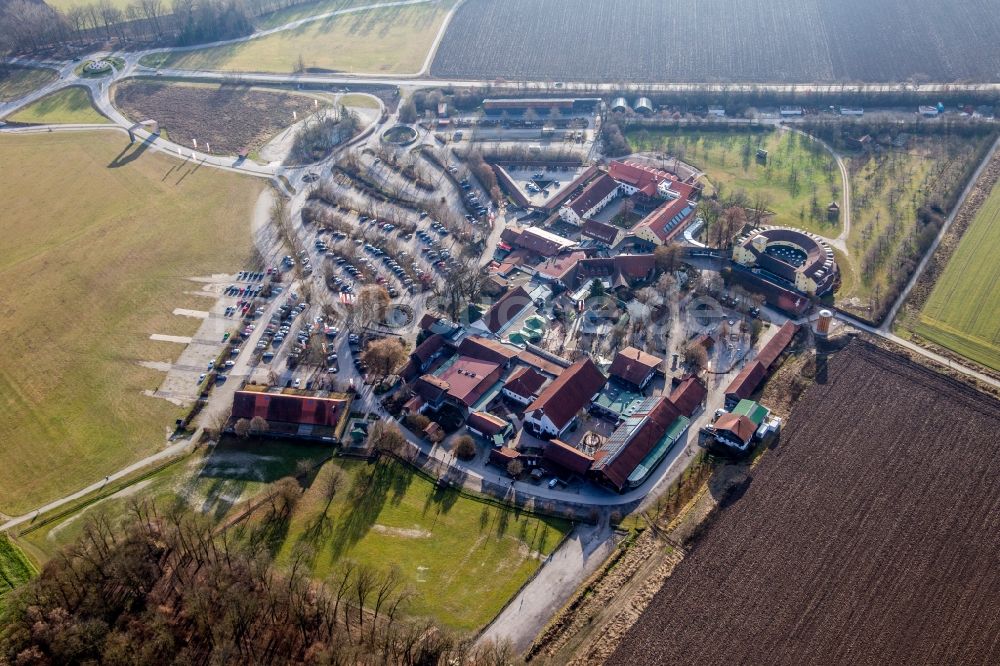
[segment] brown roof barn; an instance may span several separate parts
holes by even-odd
[[[350,402],[344,398],[322,397],[240,390],[234,394],[232,413],[233,419],[245,418],[250,419],[259,416],[270,422],[333,427],[337,425]]]
[[[639,388],[643,388],[662,361],[662,359],[647,353],[635,347],[630,346],[619,351],[608,370],[610,375],[626,383]]]
[[[528,407],[525,413],[539,412],[539,421],[543,414],[559,429],[565,427],[605,384],[607,380],[590,358],[585,358],[578,361],[562,372],[559,377],[546,387],[540,395]]]

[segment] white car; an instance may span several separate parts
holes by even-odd
[[[296,378],[293,384],[294,388],[299,388],[301,384],[301,380],[298,378]]]

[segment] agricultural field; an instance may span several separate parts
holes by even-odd
[[[839,221],[828,221],[826,207],[833,200],[840,202],[842,184],[840,172],[833,157],[819,144],[797,133],[774,131],[755,132],[739,131],[727,132],[648,129],[637,128],[628,130],[626,137],[635,152],[653,151],[678,158],[702,170],[711,188],[720,189],[723,197],[738,190],[745,191],[752,203],[762,197],[768,210],[774,213],[768,223],[805,229],[828,237],[836,237],[841,231]],[[757,161],[755,155],[758,148],[769,151],[766,165]]]
[[[330,579],[342,559],[371,563],[381,567],[395,566],[415,595],[406,611],[413,616],[430,616],[447,627],[465,631],[477,630],[489,622],[558,545],[570,527],[565,521],[540,517],[461,496],[455,489],[438,489],[433,482],[394,462],[385,461],[375,464],[337,460],[327,465],[340,467],[345,474],[344,487],[328,502],[320,483],[309,488],[298,504],[277,550],[277,563],[287,565],[302,547],[312,554],[310,564],[313,575],[320,580]]]
[[[18,99],[52,82],[57,78],[57,74],[54,70],[39,68],[28,68],[12,66],[0,66],[0,103],[7,102]]]
[[[749,480],[721,501],[723,507],[656,595],[608,663],[636,665],[674,663],[722,664],[935,663],[990,664],[1000,662],[1000,609],[995,602],[1000,594],[1000,533],[995,528],[1000,516],[994,481],[1000,470],[1000,443],[994,435],[1000,416],[999,401],[914,363],[856,340],[844,349],[818,361],[817,379],[791,413],[776,449],[765,452]]]
[[[3,599],[6,594],[16,587],[30,579],[35,573],[35,568],[20,549],[10,540],[6,534],[0,533],[0,613],[3,609]]]
[[[13,122],[37,124],[101,124],[110,122],[94,107],[88,90],[81,86],[71,86],[45,96],[6,118],[6,120]]]
[[[0,361],[0,402],[6,416],[0,424],[0,469],[4,469],[0,493],[0,511],[14,516],[91,483],[132,461],[161,449],[181,409],[166,401],[143,394],[160,386],[162,374],[139,365],[139,361],[174,362],[182,349],[176,344],[149,340],[152,333],[190,337],[198,329],[199,320],[172,315],[175,308],[204,309],[206,305],[190,278],[241,269],[250,254],[250,217],[261,183],[232,174],[202,168],[155,153],[144,154],[144,145],[129,146],[123,132],[98,131],[25,136],[0,135],[0,163],[18,166],[7,171],[0,201],[0,280],[14,286],[0,293],[0,334],[6,346]]]
[[[1000,187],[994,187],[992,193],[980,208],[937,281],[926,303],[914,322],[909,325],[912,331],[931,342],[940,345],[994,370],[1000,370],[1000,269]]]
[[[168,83],[134,80],[117,85],[113,91],[115,104],[128,118],[138,121],[154,117],[173,142],[190,147],[196,139],[202,151],[207,141],[213,153],[236,154],[242,147],[255,152],[282,130],[295,122],[294,113],[300,121],[328,104],[316,96],[237,85]]]
[[[1000,33],[1000,15],[993,0],[970,0],[959,7],[930,1],[882,0],[876,3],[863,0],[786,2],[710,0],[693,5],[675,0],[468,0],[459,8],[442,41],[431,70],[434,76],[485,79],[501,78],[558,81],[756,82],[923,81],[995,81],[1000,71],[1000,52],[994,36]]]
[[[895,299],[939,228],[930,218],[942,223],[950,208],[950,203],[965,186],[965,180],[978,163],[983,149],[993,139],[988,136],[970,137],[935,135],[920,136],[903,133],[897,137],[898,147],[888,145],[874,154],[855,154],[845,157],[850,174],[852,197],[852,226],[847,242],[849,264],[840,264],[843,274],[854,273],[848,280],[853,286],[853,290],[842,288],[836,294],[837,305],[874,321],[879,320]]]
[[[150,66],[174,68],[288,73],[304,69],[315,72],[349,72],[379,74],[414,74],[419,72],[451,6],[451,1],[368,10],[334,16],[242,43],[173,54],[159,54],[145,57],[142,62]]]

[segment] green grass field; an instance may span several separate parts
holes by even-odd
[[[1000,187],[996,187],[966,231],[913,327],[914,332],[927,339],[990,368],[1000,371]]]
[[[831,237],[840,234],[840,224],[826,219],[826,207],[833,200],[840,200],[841,175],[832,156],[819,145],[795,133],[774,131],[752,132],[737,130],[730,132],[715,132],[680,130],[651,130],[638,129],[627,132],[628,141],[635,151],[657,151],[674,156],[704,171],[711,187],[722,187],[723,195],[739,190],[746,191],[752,202],[757,195],[765,195],[769,210],[775,212],[771,224],[797,227]],[[767,165],[759,164],[754,156],[759,147],[769,152]],[[813,209],[814,200],[819,210],[817,215]]]
[[[39,68],[28,68],[9,66],[1,66],[0,71],[0,103],[15,100],[54,81],[58,76],[55,70]]]
[[[311,562],[313,576],[327,581],[342,559],[371,564],[383,570],[396,565],[413,596],[405,611],[412,616],[431,617],[454,630],[477,630],[491,619],[551,553],[570,528],[568,523],[510,510],[463,496],[453,490],[438,490],[426,479],[398,463],[371,464],[337,458],[306,477],[306,489],[287,525],[281,525],[273,547],[279,566],[286,566],[297,548],[307,545],[315,554]],[[42,562],[79,536],[88,517],[103,511],[115,524],[126,515],[131,497],[153,498],[163,508],[177,501],[220,522],[239,513],[247,501],[269,489],[269,484],[304,467],[313,468],[332,452],[325,446],[230,440],[209,451],[195,454],[144,479],[110,489],[103,497],[91,497],[82,509],[24,534],[20,539],[26,551]],[[345,472],[344,484],[328,507],[317,479],[335,465]],[[319,515],[326,515],[322,530],[315,531]]]
[[[14,516],[97,480],[128,463],[161,448],[181,409],[142,392],[158,388],[163,374],[138,366],[139,360],[174,362],[181,352],[179,345],[148,340],[151,333],[191,336],[197,329],[198,321],[172,315],[174,308],[204,309],[206,300],[189,294],[194,284],[188,278],[238,269],[249,255],[251,214],[261,183],[143,151],[142,146],[129,147],[123,132],[94,132],[0,137],[0,163],[10,165],[0,199],[0,279],[9,286],[0,293],[0,336],[6,345],[0,360],[0,401],[6,417],[0,423],[0,469],[0,511]]]
[[[348,93],[343,95],[339,98],[338,103],[349,108],[366,109],[371,109],[376,110],[380,108],[378,103],[372,96],[365,94]]]
[[[285,31],[243,43],[175,54],[159,54],[143,58],[143,65],[174,68],[287,73],[295,71],[301,61],[307,68],[332,71],[396,74],[414,74],[420,70],[449,9],[450,3],[434,3],[366,11],[333,17],[309,23],[296,29]]]
[[[6,534],[0,533],[0,611],[3,610],[4,596],[13,589],[31,578],[36,572],[34,567],[25,555],[16,545],[12,543]]]
[[[88,90],[81,86],[72,86],[58,91],[42,98],[8,117],[8,121],[24,123],[45,124],[108,123],[108,119],[97,111],[93,104]]]
[[[311,567],[315,577],[325,581],[335,570],[337,562],[345,558],[382,567],[396,566],[415,595],[407,610],[410,615],[431,617],[450,628],[471,631],[486,625],[561,541],[569,526],[567,522],[521,513],[461,496],[456,490],[438,490],[433,483],[396,463],[370,464],[338,460],[327,465],[339,465],[350,479],[328,507],[319,487],[311,487],[299,503],[277,553],[278,562],[287,564],[298,547],[306,546],[316,554]],[[325,522],[317,523],[319,516],[325,516]]]

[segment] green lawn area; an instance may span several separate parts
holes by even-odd
[[[0,66],[0,102],[6,102],[18,99],[31,92],[55,80],[58,75],[54,70],[41,68],[29,68],[10,66]]]
[[[341,96],[338,103],[349,108],[374,109],[379,109],[379,104],[372,96],[364,94],[349,93]]]
[[[88,90],[81,86],[72,86],[58,91],[44,97],[6,118],[9,122],[44,124],[109,123],[108,119],[97,111],[93,104]]]
[[[287,73],[295,71],[301,61],[307,68],[330,71],[396,74],[415,74],[420,70],[432,44],[449,10],[450,3],[431,3],[417,5],[371,10],[331,17],[244,43],[174,54],[157,54],[143,59],[143,65],[174,68]]]
[[[34,567],[23,552],[11,541],[6,534],[0,533],[0,612],[3,608],[3,600],[5,595],[14,588],[30,579],[36,573]]]
[[[139,361],[174,362],[181,352],[179,345],[148,340],[151,333],[191,336],[198,328],[198,320],[172,315],[174,308],[204,309],[206,300],[189,294],[194,284],[188,278],[238,269],[250,254],[250,216],[262,183],[143,151],[141,144],[129,147],[124,133],[97,131],[24,136],[0,135],[0,163],[10,165],[0,199],[0,280],[11,286],[0,293],[0,336],[6,343],[0,362],[0,402],[6,416],[0,424],[1,511],[14,516],[94,481],[132,461],[161,448],[181,409],[163,400],[143,395],[161,384],[163,374],[137,365]]]
[[[310,561],[314,578],[329,581],[342,559],[372,565],[381,570],[396,566],[412,596],[404,612],[415,617],[430,617],[456,631],[473,631],[485,625],[537,569],[570,529],[568,522],[515,511],[461,495],[453,490],[438,490],[431,482],[398,462],[370,463],[336,458],[306,476],[306,489],[288,523],[279,525],[272,546],[279,567],[287,566],[296,550],[306,544],[314,554]],[[306,468],[314,468],[332,453],[329,447],[278,442],[229,440],[208,451],[192,455],[152,475],[91,498],[83,509],[20,536],[24,549],[41,562],[80,535],[87,516],[103,511],[115,524],[126,514],[131,497],[152,498],[164,508],[177,501],[217,522],[240,512],[248,500],[267,490],[272,482]],[[331,467],[343,469],[345,481],[329,506],[316,479],[329,472]],[[317,518],[326,516],[317,532]]]
[[[836,237],[840,232],[840,223],[827,220],[826,208],[832,200],[841,201],[841,176],[834,159],[822,146],[796,133],[777,131],[704,131],[680,129],[647,130],[636,129],[627,131],[627,138],[634,151],[658,151],[678,158],[702,170],[712,188],[722,187],[723,196],[736,190],[744,190],[752,201],[762,194],[766,199],[768,209],[775,213],[769,224],[797,227],[829,237]],[[758,162],[755,156],[759,147],[769,152],[766,165]]]
[[[914,332],[933,342],[995,370],[1000,370],[1000,187],[996,187],[983,205],[970,225],[933,289],[929,298],[913,327]]]
[[[341,466],[349,480],[328,507],[318,484],[310,488],[299,503],[277,552],[278,564],[288,564],[297,548],[306,545],[315,553],[311,568],[315,577],[324,581],[335,571],[337,562],[345,558],[383,568],[395,565],[415,594],[406,611],[412,616],[429,616],[451,628],[467,631],[480,629],[500,610],[559,543],[570,527],[565,521],[543,518],[464,497],[454,490],[439,490],[428,480],[395,462],[372,464],[337,459],[327,464]]]

